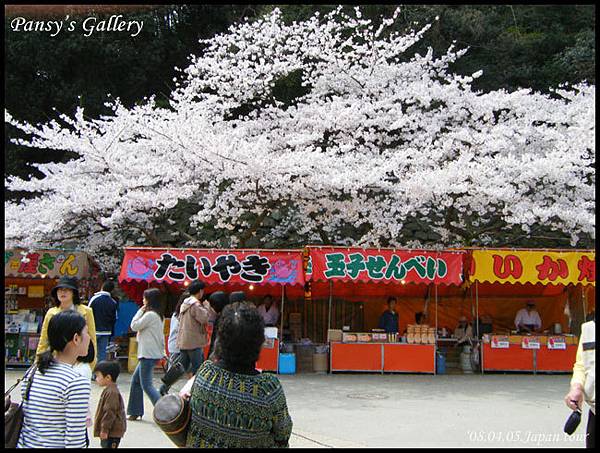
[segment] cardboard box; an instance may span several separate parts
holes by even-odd
[[[302,319],[302,314],[300,313],[289,313],[289,322],[290,324],[297,323],[301,323]]]
[[[333,341],[338,342],[342,341],[343,334],[342,330],[336,329],[329,329],[327,335],[327,341],[329,342]]]
[[[313,371],[316,372],[327,372],[328,370],[328,364],[329,362],[327,353],[316,353],[312,355],[313,361]]]
[[[307,357],[311,359],[312,361],[312,356],[315,352],[315,345],[311,344],[306,345],[302,344],[297,344],[295,345],[294,346],[294,351],[296,355],[296,360],[300,360]]]

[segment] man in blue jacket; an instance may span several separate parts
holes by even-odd
[[[392,296],[388,298],[388,308],[381,316],[379,322],[379,328],[384,329],[386,333],[398,333],[399,329],[399,316],[397,312],[395,312],[395,308],[397,301],[395,297]]]
[[[97,355],[97,363],[106,359],[107,349],[110,338],[114,331],[114,327],[117,319],[117,303],[113,298],[111,294],[115,287],[114,282],[110,281],[105,281],[102,286],[102,290],[93,295],[88,305],[93,311],[96,328],[97,346],[98,350]]]

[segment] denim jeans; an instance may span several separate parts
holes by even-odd
[[[142,416],[144,413],[144,404],[143,391],[147,394],[151,401],[153,406],[161,396],[157,389],[153,385],[152,379],[153,375],[153,370],[159,359],[150,359],[140,358],[137,366],[133,374],[131,384],[127,410],[127,414],[131,416]]]
[[[197,349],[187,350],[180,350],[180,354],[178,358],[179,362],[182,363],[185,370],[194,376],[200,366],[204,362],[203,351],[202,347]]]
[[[97,351],[97,363],[106,359],[107,352],[107,348],[109,343],[110,337],[110,335],[98,335],[97,333],[96,337],[98,350]]]

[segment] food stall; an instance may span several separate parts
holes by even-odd
[[[430,300],[437,301],[440,294],[446,296],[453,291],[459,291],[463,278],[463,251],[444,252],[421,250],[373,249],[307,246],[309,256],[306,277],[310,283],[313,298],[329,296],[329,312],[328,339],[330,347],[330,371],[436,373],[437,310]],[[349,331],[350,325],[332,324],[332,303],[334,298],[339,298],[359,304],[362,331]],[[389,296],[395,296],[397,300],[396,310],[399,315],[399,335],[388,335],[378,330],[378,320]],[[429,320],[426,325],[415,325],[415,313],[423,310],[423,304]]]
[[[59,278],[64,276],[75,277],[79,280],[80,295],[81,299],[88,299],[100,287],[100,267],[90,256],[83,252],[63,250],[36,250],[10,249],[5,251],[5,366],[29,366],[35,358],[35,354],[39,340],[41,327],[45,313],[53,304],[51,293]]]
[[[205,295],[219,290],[228,293],[236,291],[244,291],[248,299],[252,299],[273,293],[275,298],[281,297],[280,311],[282,321],[286,294],[292,294],[302,298],[304,287],[303,258],[301,250],[257,250],[181,249],[142,247],[125,248],[125,254],[119,278],[121,288],[133,300],[141,304],[143,291],[150,287],[168,288],[180,294],[191,281],[198,279],[206,282]],[[281,338],[281,329],[265,328],[265,341],[256,367],[266,371],[278,371],[279,349]],[[165,323],[165,332],[168,337],[168,323]],[[205,350],[205,358],[208,350],[208,346]]]
[[[572,372],[578,344],[579,327],[586,314],[585,298],[595,298],[595,251],[525,250],[506,249],[484,250],[473,249],[469,257],[469,280],[475,293],[478,320],[485,317],[492,323],[482,336],[482,371],[565,372]],[[514,321],[516,314],[530,300],[534,302],[542,321],[541,333],[518,334]],[[572,322],[576,316],[579,322]]]

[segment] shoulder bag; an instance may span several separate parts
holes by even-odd
[[[37,366],[35,364],[25,375],[23,378],[18,379],[14,385],[5,392],[5,448],[16,448],[20,434],[23,422],[23,401],[20,403],[11,402],[10,398],[10,394],[14,389],[23,379],[28,378],[28,382],[25,395],[25,399],[29,398],[30,389]]]

